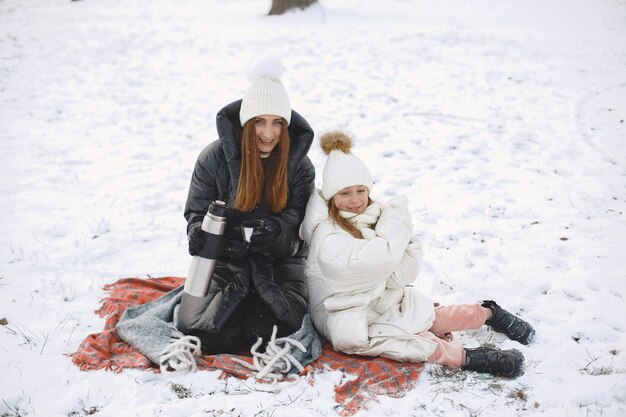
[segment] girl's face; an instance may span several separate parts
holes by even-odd
[[[282,129],[282,117],[275,115],[260,115],[255,117],[254,122],[257,146],[260,152],[266,154],[271,152],[279,142],[280,136]]]
[[[359,214],[364,212],[368,205],[368,190],[366,186],[360,185],[353,185],[345,188],[337,192],[332,198],[335,205],[339,210]]]

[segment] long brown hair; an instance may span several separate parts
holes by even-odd
[[[281,133],[277,144],[268,157],[267,164],[265,168],[256,142],[257,137],[255,129],[255,118],[251,118],[243,127],[241,137],[241,162],[240,175],[234,207],[239,210],[245,212],[253,211],[258,205],[264,191],[266,203],[273,213],[280,213],[286,206],[288,193],[287,182],[287,174],[290,140],[286,121],[281,118]]]
[[[331,197],[328,202],[329,215],[334,224],[338,225],[349,233],[354,237],[358,239],[364,239],[362,232],[351,222],[347,219],[341,216],[338,209],[334,203],[334,199]],[[373,201],[368,196],[368,207]]]

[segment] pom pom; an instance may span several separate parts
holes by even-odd
[[[337,130],[326,133],[320,138],[321,146],[324,153],[328,155],[331,151],[336,150],[342,151],[344,153],[349,153],[352,147],[353,143],[351,137],[345,133]]]
[[[285,69],[281,62],[279,58],[275,57],[270,57],[257,61],[256,61],[248,67],[246,74],[248,79],[251,83],[255,81],[258,77],[266,77],[274,79],[280,80],[285,71]]]

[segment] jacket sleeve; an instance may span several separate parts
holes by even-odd
[[[400,262],[387,281],[387,288],[394,289],[402,288],[414,282],[419,274],[423,256],[422,245],[420,241],[413,241],[408,244]]]
[[[187,221],[187,233],[193,224],[201,222],[208,209],[211,202],[218,198],[216,179],[216,173],[220,168],[216,152],[220,152],[219,142],[215,141],[206,147],[199,155],[193,171],[184,212],[184,216]]]
[[[306,206],[310,196],[314,189],[315,170],[312,164],[307,156],[302,162],[300,168],[290,181],[288,200],[285,208],[276,219],[280,222],[281,232],[274,242],[268,245],[265,249],[269,254],[275,257],[289,257],[295,255],[298,250],[302,248],[303,242],[299,237],[299,228],[304,217]]]
[[[408,198],[402,194],[393,198],[384,206],[378,221],[375,227],[376,234],[384,239],[386,239],[390,247],[388,251],[397,257],[394,258],[398,261],[403,252],[410,241],[413,227],[411,217],[408,208]]]
[[[405,233],[403,237],[409,241],[401,240],[404,242],[403,251],[400,259],[387,281],[387,287],[392,289],[397,288],[401,288],[411,283],[416,279],[421,265],[422,255],[422,246],[420,242],[416,241],[411,241],[411,237],[413,226],[412,220],[408,208],[408,198],[404,195],[399,195],[392,198],[386,205],[376,226],[376,230],[377,234],[385,236],[391,231],[395,231],[397,227],[402,229]],[[396,224],[399,220],[400,224]]]

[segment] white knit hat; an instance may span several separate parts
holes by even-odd
[[[360,185],[366,186],[371,193],[373,185],[373,180],[370,172],[364,163],[354,154],[350,152],[352,145],[352,138],[345,133],[338,131],[332,131],[323,135],[320,139],[322,149],[328,156],[323,172],[322,197],[328,201],[339,191],[349,186]]]
[[[284,86],[281,81],[280,78],[284,72],[284,68],[278,60],[274,58],[270,58],[259,62],[249,71],[248,76],[252,83],[245,95],[242,102],[240,110],[240,121],[242,126],[249,120],[259,115],[278,115],[285,119],[288,125],[290,123],[291,115],[291,110],[290,101]]]

